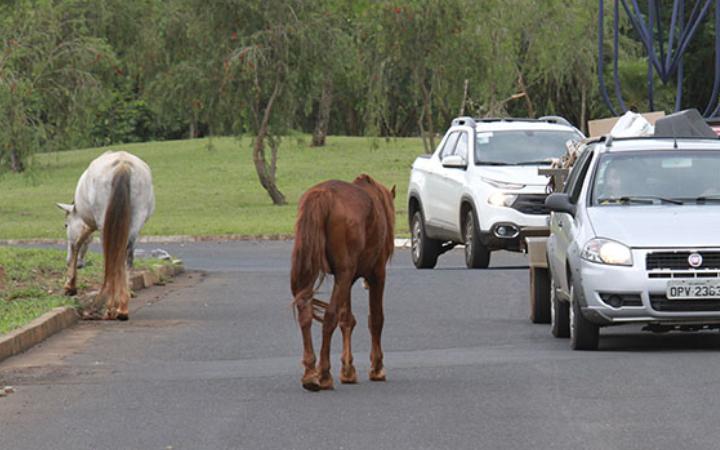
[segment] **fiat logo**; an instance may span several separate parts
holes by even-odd
[[[703,261],[702,255],[698,253],[693,253],[689,255],[688,260],[689,265],[694,268],[697,268],[701,266]]]

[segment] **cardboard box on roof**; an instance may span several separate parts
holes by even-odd
[[[588,122],[589,137],[593,137],[602,136],[608,134],[620,117],[621,116],[616,117],[592,120]],[[665,116],[665,111],[655,111],[657,112],[641,113],[641,115],[653,126],[657,120]]]

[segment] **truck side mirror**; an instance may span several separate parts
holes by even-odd
[[[554,212],[558,212],[567,213],[574,217],[575,215],[576,209],[575,205],[571,202],[568,194],[564,193],[551,193],[545,200],[545,206],[550,210]]]
[[[467,166],[467,162],[459,155],[449,155],[442,159],[442,166],[448,168],[460,168],[465,169]]]

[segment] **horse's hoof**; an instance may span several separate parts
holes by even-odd
[[[303,381],[302,385],[306,390],[313,392],[317,392],[321,390],[320,386],[316,380],[311,380],[307,381]]]
[[[116,319],[119,321],[127,321],[129,318],[129,314],[127,313],[118,313]]]
[[[371,381],[382,382],[386,381],[386,376],[384,368],[379,370],[371,370],[369,374],[369,378]]]
[[[350,367],[349,371],[345,369],[341,370],[340,379],[341,384],[356,384],[358,381],[357,373],[354,367]]]
[[[330,376],[326,376],[328,377],[320,378],[318,383],[321,390],[332,390],[334,389],[334,385],[333,378]]]
[[[303,388],[309,391],[316,392],[320,390],[320,386],[318,380],[317,372],[313,369],[306,369],[305,373],[302,378],[301,381]]]

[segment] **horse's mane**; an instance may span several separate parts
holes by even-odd
[[[387,227],[387,234],[385,240],[385,249],[389,257],[393,254],[394,246],[394,234],[395,216],[394,199],[390,191],[383,185],[375,180],[369,175],[364,173],[355,178],[352,184],[359,185],[365,184],[370,187],[375,191],[377,199],[379,200],[383,208],[382,212],[385,218]]]

